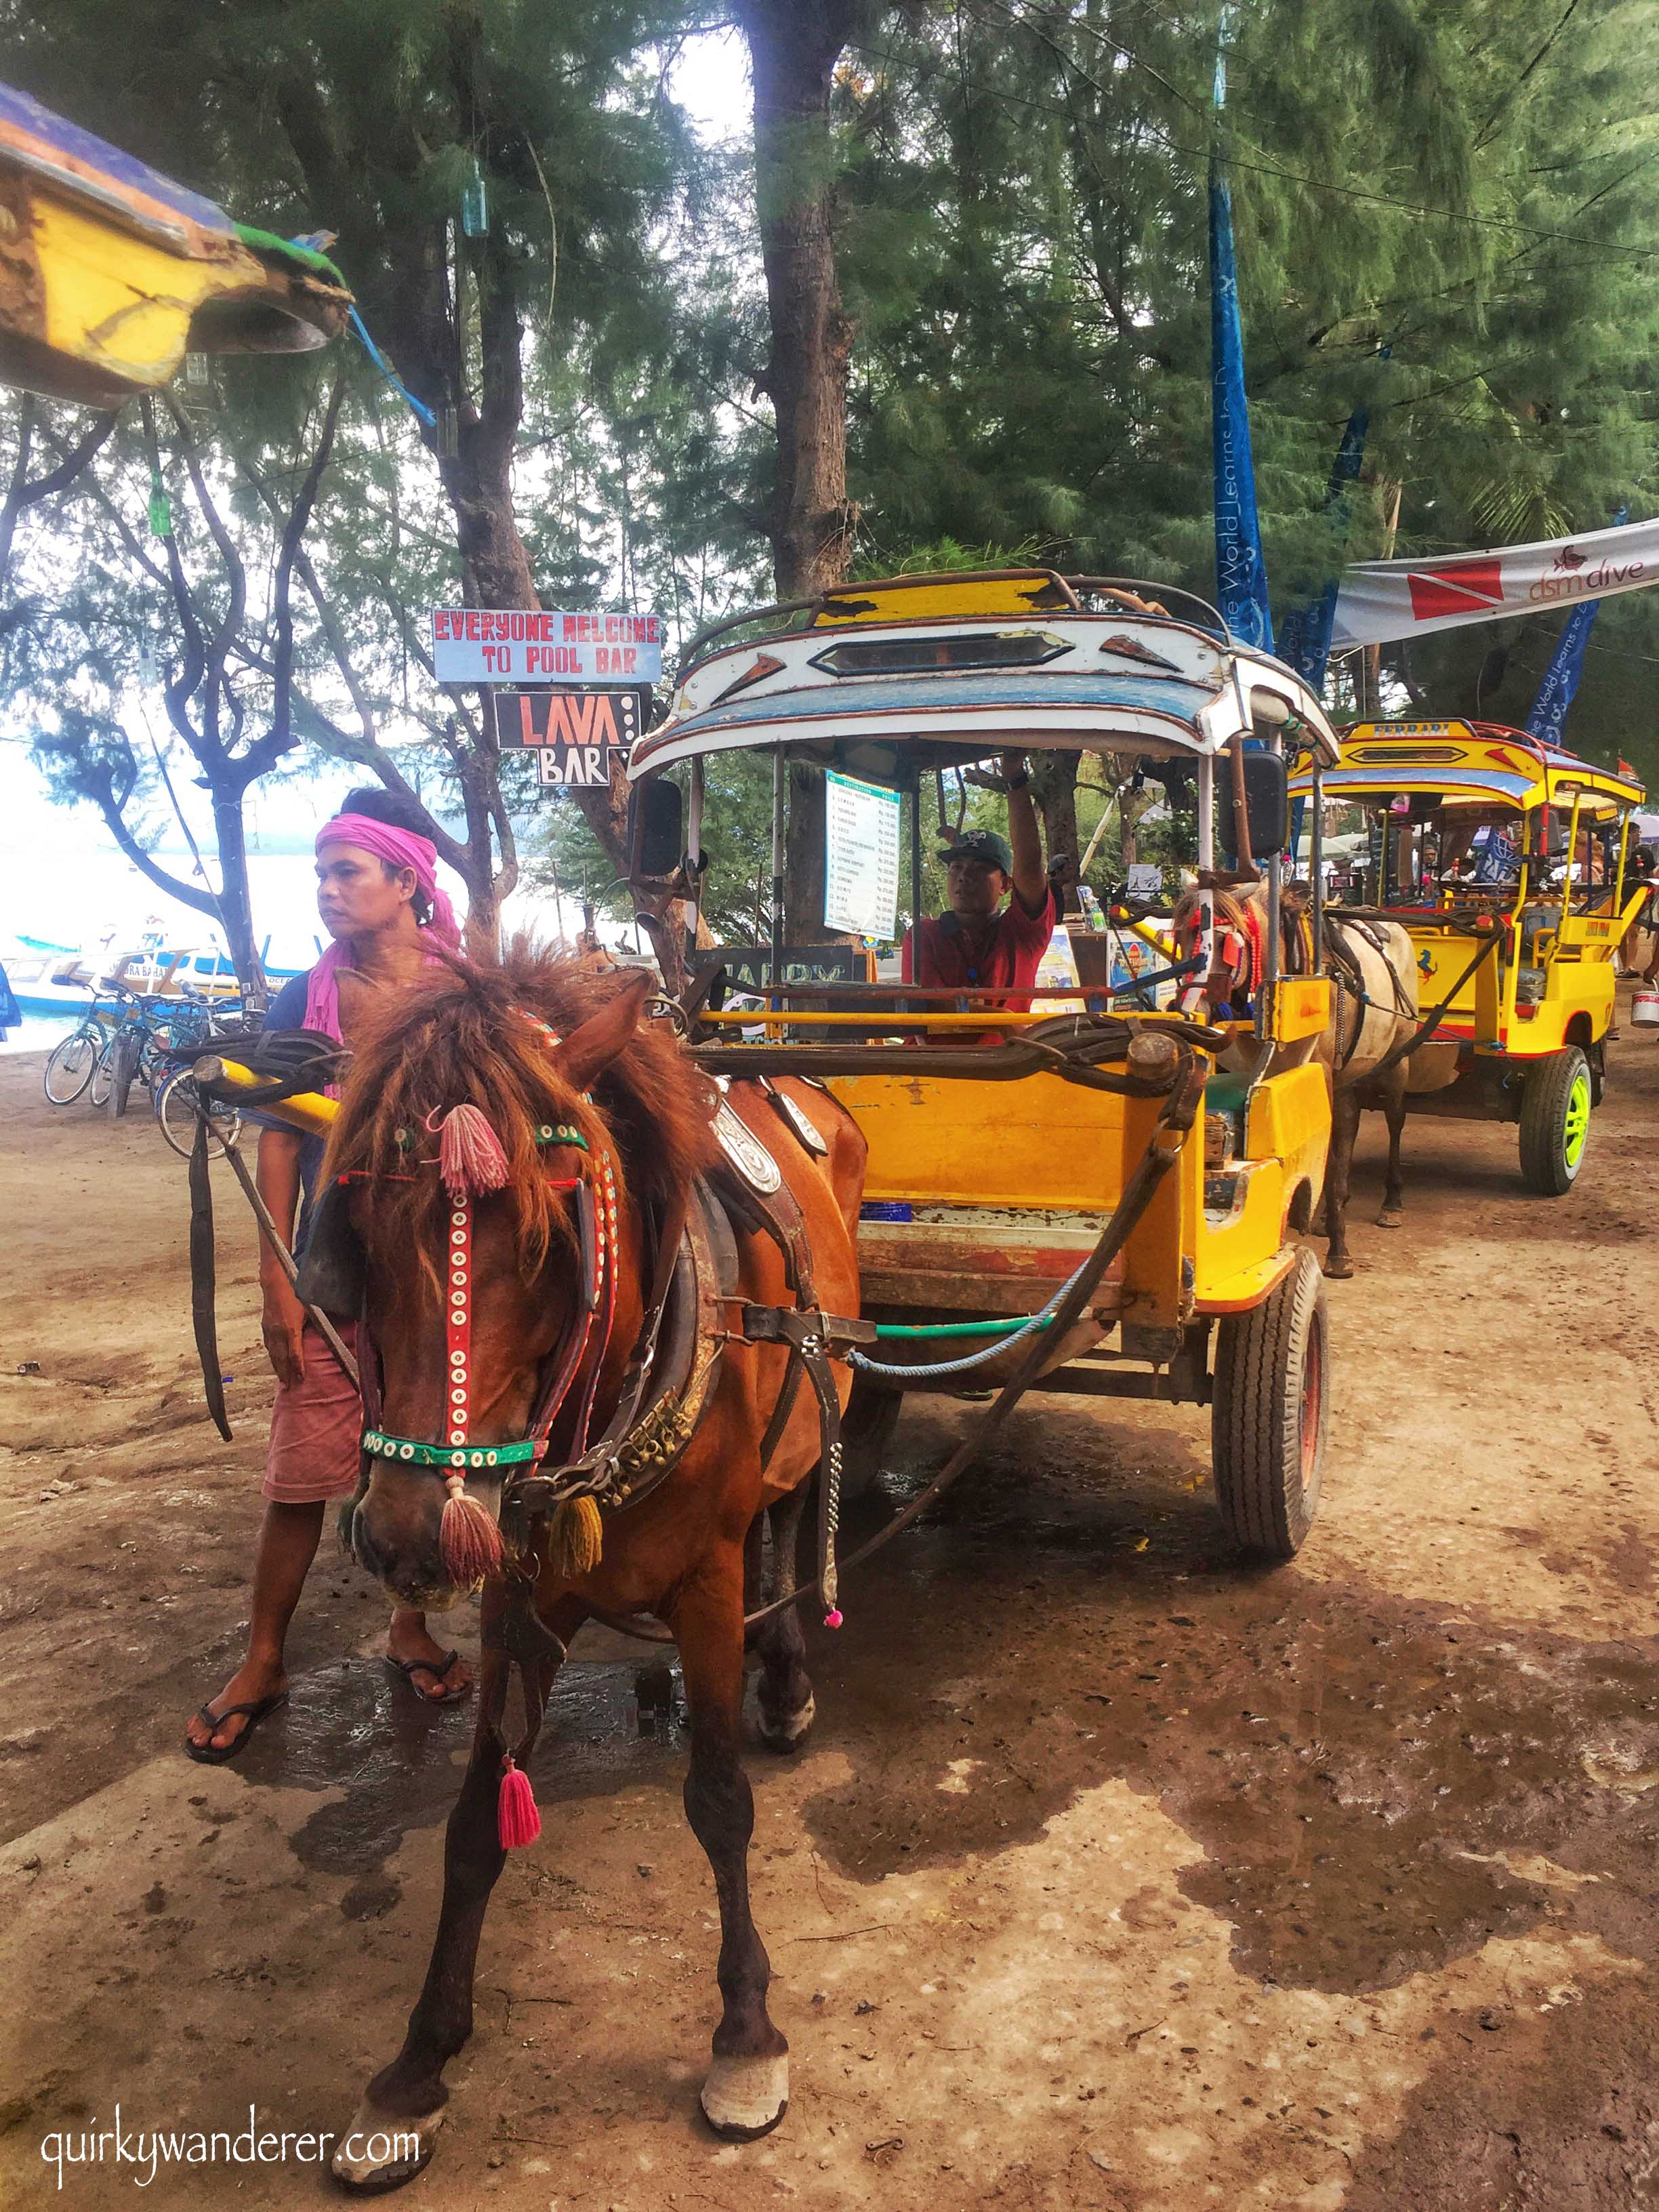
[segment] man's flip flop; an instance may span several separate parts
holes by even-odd
[[[441,1705],[459,1701],[469,1694],[472,1686],[470,1681],[435,1695],[429,1695],[416,1684],[413,1677],[418,1673],[430,1674],[440,1685],[460,1656],[458,1650],[452,1650],[437,1662],[430,1662],[417,1659],[406,1662],[398,1661],[389,1653],[382,1654],[384,1663],[395,1673],[402,1676],[422,1704]]]
[[[288,1703],[289,1694],[285,1689],[257,1701],[234,1705],[214,1715],[206,1703],[198,1709],[198,1717],[210,1728],[210,1741],[205,1744],[198,1744],[187,1735],[183,1745],[188,1757],[200,1764],[223,1764],[239,1756],[258,1725],[266,1717]],[[246,1715],[246,1724],[228,1744],[215,1747],[210,1738],[228,1720]]]

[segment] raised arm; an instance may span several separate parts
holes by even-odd
[[[1048,886],[1042,858],[1041,836],[1024,755],[1018,753],[1004,753],[1000,763],[1007,793],[1008,836],[1014,863],[1013,891],[1028,915],[1037,915],[1048,903]]]

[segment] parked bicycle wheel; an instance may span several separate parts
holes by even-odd
[[[196,1086],[188,1067],[180,1066],[164,1078],[155,1091],[153,1102],[155,1118],[167,1144],[182,1157],[188,1158],[193,1147],[196,1127]],[[216,1100],[209,1100],[209,1149],[210,1155],[222,1156],[236,1142],[241,1127],[239,1111]]]
[[[113,1060],[118,1037],[111,1035],[105,1041],[100,1051],[88,1092],[88,1103],[93,1110],[100,1111],[107,1109],[112,1094]]]
[[[137,1079],[154,1097],[169,1070],[168,1047],[173,1041],[166,1030],[149,1030],[146,1032],[140,1043],[135,1072]]]
[[[102,1031],[88,1023],[61,1041],[48,1057],[43,1074],[44,1095],[55,1105],[66,1106],[80,1097],[91,1082],[105,1043]]]

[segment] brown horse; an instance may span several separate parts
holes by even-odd
[[[746,1875],[753,1803],[740,1759],[747,1545],[769,1506],[777,1582],[793,1594],[799,1505],[821,1449],[813,1390],[785,1384],[793,1358],[785,1344],[743,1339],[753,1309],[790,1310],[794,1267],[757,1215],[727,1230],[700,1212],[716,1162],[715,1096],[664,1022],[641,1020],[648,981],[515,949],[499,969],[464,964],[396,1010],[356,1056],[328,1152],[325,1195],[344,1202],[362,1271],[362,1311],[382,1371],[349,1536],[356,1557],[399,1596],[432,1607],[484,1577],[480,1710],[470,1765],[447,1828],[442,1908],[428,1972],[400,2052],[371,2082],[334,2169],[356,2191],[396,2187],[427,2162],[447,2096],[442,2069],[469,2039],[477,1946],[505,1847],[538,1826],[521,1773],[565,1646],[587,1619],[656,1615],[678,1643],[691,1719],[686,1815],[713,1868],[722,1927],[717,1978],[723,2004],[701,2107],[719,2134],[747,2140],[776,2125],[787,2102],[787,2043],[767,2014],[768,1958],[750,1916]],[[726,1151],[757,1136],[795,1203],[819,1312],[857,1314],[855,1229],[866,1148],[852,1117],[815,1085],[732,1084]],[[684,1224],[694,1274],[698,1238],[724,1242],[725,1272],[698,1291],[687,1382],[666,1416],[620,1437],[623,1490],[526,1510],[538,1474],[581,1462],[583,1442],[628,1407],[665,1270],[658,1250]],[[761,1735],[779,1749],[800,1743],[813,1711],[799,1622],[789,1607],[759,1629]],[[523,1740],[511,1742],[503,1704],[515,1661],[525,1689]],[[563,1370],[544,1454],[526,1446],[544,1415],[550,1367]],[[851,1373],[843,1361],[825,1388],[845,1406]]]
[[[1324,915],[1327,964],[1336,985],[1332,1019],[1311,1048],[1332,1080],[1332,1131],[1325,1188],[1326,1275],[1344,1279],[1354,1273],[1346,1235],[1352,1156],[1362,1110],[1370,1107],[1385,1113],[1389,1142],[1385,1192],[1376,1225],[1398,1227],[1404,1202],[1400,1149],[1407,1109],[1409,1058],[1396,1050],[1417,1027],[1419,1004],[1414,951],[1407,933],[1397,924],[1347,916],[1328,908]],[[1212,965],[1200,988],[1212,1012],[1229,1005],[1241,1009],[1257,990],[1267,924],[1267,886],[1262,883],[1243,891],[1213,890],[1217,929]],[[1307,972],[1313,965],[1305,892],[1287,886],[1282,902],[1281,973]],[[1173,927],[1177,950],[1188,956],[1199,942],[1201,918],[1198,893],[1188,892],[1176,905]]]

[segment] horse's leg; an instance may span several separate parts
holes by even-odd
[[[769,1962],[750,1916],[746,1859],[753,1824],[753,1797],[740,1758],[740,1722],[744,1685],[741,1554],[734,1545],[714,1557],[678,1591],[666,1613],[678,1644],[690,1718],[692,1753],[684,1795],[688,1820],[709,1860],[716,1887],[722,1934],[717,1974],[724,2009],[713,2039],[714,2060],[700,2095],[702,2111],[717,2134],[748,2141],[769,2132],[781,2119],[787,2103],[787,2043],[767,2014]]]
[[[805,1644],[796,1606],[791,1604],[762,1625],[756,1638],[763,1664],[758,1692],[759,1731],[763,1743],[776,1752],[793,1752],[804,1743],[815,1716],[813,1689],[804,1664]],[[797,1586],[799,1529],[811,1481],[805,1480],[769,1510],[775,1565],[774,1600],[792,1597]]]
[[[1384,1199],[1376,1225],[1393,1228],[1401,1225],[1403,1206],[1403,1182],[1401,1166],[1401,1143],[1407,1112],[1407,1068],[1403,1060],[1385,1075],[1382,1106],[1386,1117],[1389,1134],[1389,1152]]]
[[[472,2030],[472,1996],[477,1949],[490,1894],[506,1859],[497,1830],[497,1801],[504,1742],[487,1717],[506,1658],[486,1649],[480,1674],[479,1708],[468,1767],[446,1832],[444,1890],[437,1932],[422,1990],[409,2020],[404,2045],[397,2057],[373,2079],[332,2160],[332,2172],[349,2191],[378,2194],[412,2179],[429,2161],[449,2093],[442,2079],[443,2068],[467,2043]],[[548,1626],[568,1644],[586,1617],[579,1601],[568,1597],[555,1606]],[[537,1732],[559,1662],[544,1662],[532,1699],[532,1739]],[[416,2138],[414,2148],[393,2157],[392,2137]],[[509,1696],[506,1726],[514,1726],[513,1700]]]
[[[1332,1104],[1332,1126],[1326,1188],[1326,1226],[1329,1242],[1323,1273],[1332,1279],[1347,1279],[1354,1273],[1346,1243],[1346,1230],[1352,1156],[1360,1118],[1360,1104],[1357,1086],[1335,1089]]]

